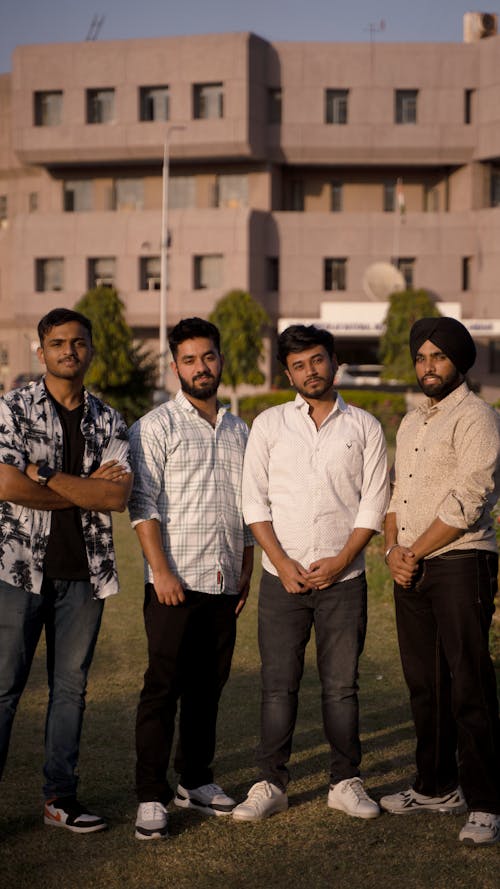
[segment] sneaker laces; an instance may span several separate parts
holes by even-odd
[[[202,785],[195,789],[201,792],[214,795],[218,794],[223,793],[222,788],[218,785],[214,783],[210,783],[208,784]]]
[[[477,811],[470,811],[468,819],[468,823],[472,825],[476,825],[482,827],[491,828],[496,825],[498,816],[495,814]]]
[[[166,811],[165,805],[158,801],[149,801],[141,804],[141,814],[144,819],[153,821],[165,815]]]
[[[360,778],[356,777],[351,779],[349,783],[346,787],[346,790],[350,790],[357,797],[358,801],[365,801],[370,800],[366,791]]]
[[[248,793],[248,799],[254,801],[258,801],[262,799],[272,798],[272,791],[270,783],[267,781],[263,781],[255,784],[251,787]]]

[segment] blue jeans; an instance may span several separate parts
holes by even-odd
[[[45,627],[49,695],[45,731],[44,798],[75,795],[78,778],[76,773],[88,675],[102,618],[103,601],[93,599],[89,581],[44,580],[40,595],[33,594],[0,581],[0,777],[6,761],[12,726],[18,703],[27,681],[35,651],[43,628]]]
[[[263,571],[259,599],[259,643],[262,666],[261,739],[258,754],[259,780],[268,780],[284,790],[290,780],[287,765],[291,754],[293,734],[297,716],[299,688],[303,672],[305,650],[314,624],[317,652],[317,664],[322,690],[322,712],[325,735],[330,746],[330,780],[332,784],[358,775],[361,758],[358,700],[358,661],[364,645],[367,616],[367,591],[365,575],[303,594],[288,594],[276,576]]]

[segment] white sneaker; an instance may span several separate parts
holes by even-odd
[[[219,785],[212,783],[192,789],[185,789],[182,785],[178,784],[176,795],[174,799],[175,805],[182,808],[193,808],[207,815],[214,815],[219,816],[230,815],[236,805],[236,801],[226,795]]]
[[[363,786],[362,780],[358,777],[343,780],[335,785],[331,785],[328,796],[328,807],[342,811],[351,816],[366,819],[374,818],[380,815],[380,809],[377,803],[369,797]]]
[[[466,822],[459,835],[459,840],[469,845],[493,844],[500,841],[500,816],[494,814],[477,811],[471,811]]]
[[[410,787],[408,790],[382,797],[380,803],[382,808],[392,814],[414,814],[424,812],[435,812],[443,814],[461,814],[467,810],[467,805],[460,787],[442,796],[433,797],[421,794]]]
[[[262,781],[254,784],[250,789],[246,798],[243,802],[236,806],[232,813],[235,820],[246,821],[262,820],[274,814],[281,812],[286,811],[288,807],[288,799],[287,794],[275,785],[267,781]]]
[[[135,826],[135,837],[140,840],[150,840],[164,838],[168,837],[167,814],[166,807],[159,801],[148,802],[140,803],[138,808]]]

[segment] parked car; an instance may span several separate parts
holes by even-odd
[[[352,387],[369,387],[392,386],[401,386],[400,381],[394,379],[382,380],[381,377],[383,366],[378,364],[350,364],[344,363],[339,366],[335,375],[334,385],[347,388]]]

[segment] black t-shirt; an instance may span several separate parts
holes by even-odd
[[[76,580],[89,580],[88,562],[82,528],[80,507],[52,511],[50,534],[44,562],[44,572],[46,576],[53,579]],[[50,396],[59,417],[63,432],[63,472],[74,475],[80,476],[82,468],[85,443],[80,427],[83,414],[83,403],[73,410],[67,409]]]

